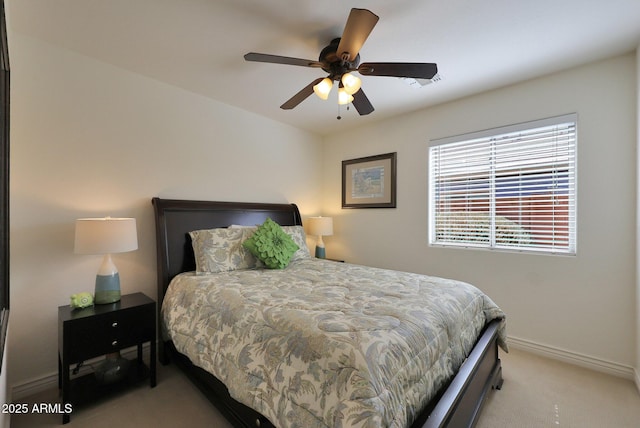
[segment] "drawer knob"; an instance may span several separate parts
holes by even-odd
[[[112,327],[117,327],[118,326],[118,322],[113,322],[112,325]]]
[[[115,340],[111,342],[112,346],[115,346],[119,343],[117,342],[119,341]]]

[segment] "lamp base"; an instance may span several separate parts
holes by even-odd
[[[96,279],[94,301],[95,304],[107,304],[119,301],[121,297],[119,273],[117,273],[110,275],[97,275]]]
[[[102,384],[109,384],[117,382],[125,378],[126,377],[128,368],[131,362],[121,356],[120,352],[114,352],[116,353],[107,354],[106,359],[95,369],[94,373],[98,382]]]
[[[315,257],[318,258],[325,259],[326,257],[326,252],[325,247],[322,247],[316,246],[315,253]]]

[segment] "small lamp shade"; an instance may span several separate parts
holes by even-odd
[[[136,222],[135,218],[107,218],[85,218],[76,220],[75,229],[75,239],[74,252],[78,254],[104,254],[103,260],[96,277],[94,303],[99,304],[111,303],[119,301],[121,296],[119,274],[111,258],[111,254],[132,251],[138,249]]]
[[[318,236],[318,240],[316,245],[315,256],[318,258],[325,258],[326,256],[325,246],[322,237],[327,236],[333,235],[333,221],[332,217],[309,217],[309,234]]]
[[[342,75],[341,81],[346,92],[351,95],[355,94],[361,87],[361,79],[354,75],[350,73],[346,73]]]
[[[345,88],[339,88],[338,93],[338,104],[341,105],[345,105],[351,103],[354,99],[354,97],[350,94],[349,94]]]
[[[325,78],[317,84],[312,87],[316,95],[323,100],[327,100],[330,92],[332,88],[333,84],[332,80],[328,78]]]

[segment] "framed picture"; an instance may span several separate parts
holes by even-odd
[[[397,152],[342,161],[342,208],[396,208],[396,166]]]

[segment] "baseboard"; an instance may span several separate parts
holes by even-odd
[[[16,385],[13,385],[11,393],[11,398],[12,402],[17,402],[27,397],[53,388],[57,388],[58,382],[58,377],[57,372],[55,374],[51,374]]]
[[[12,402],[16,402],[26,397],[51,389],[58,388],[58,371],[29,381],[13,385],[11,389],[11,398]],[[91,371],[90,364],[101,361],[104,358],[98,358],[85,362],[85,366],[80,369],[78,373],[79,376]],[[132,359],[137,357],[137,348],[133,347],[121,351],[122,356],[126,358]],[[149,343],[145,343],[143,346],[143,359],[149,359]]]
[[[510,336],[507,340],[509,347],[511,347],[565,362],[597,371],[632,380],[634,380],[640,391],[640,379],[637,371],[632,367],[582,354],[546,345],[541,344],[531,341]]]

